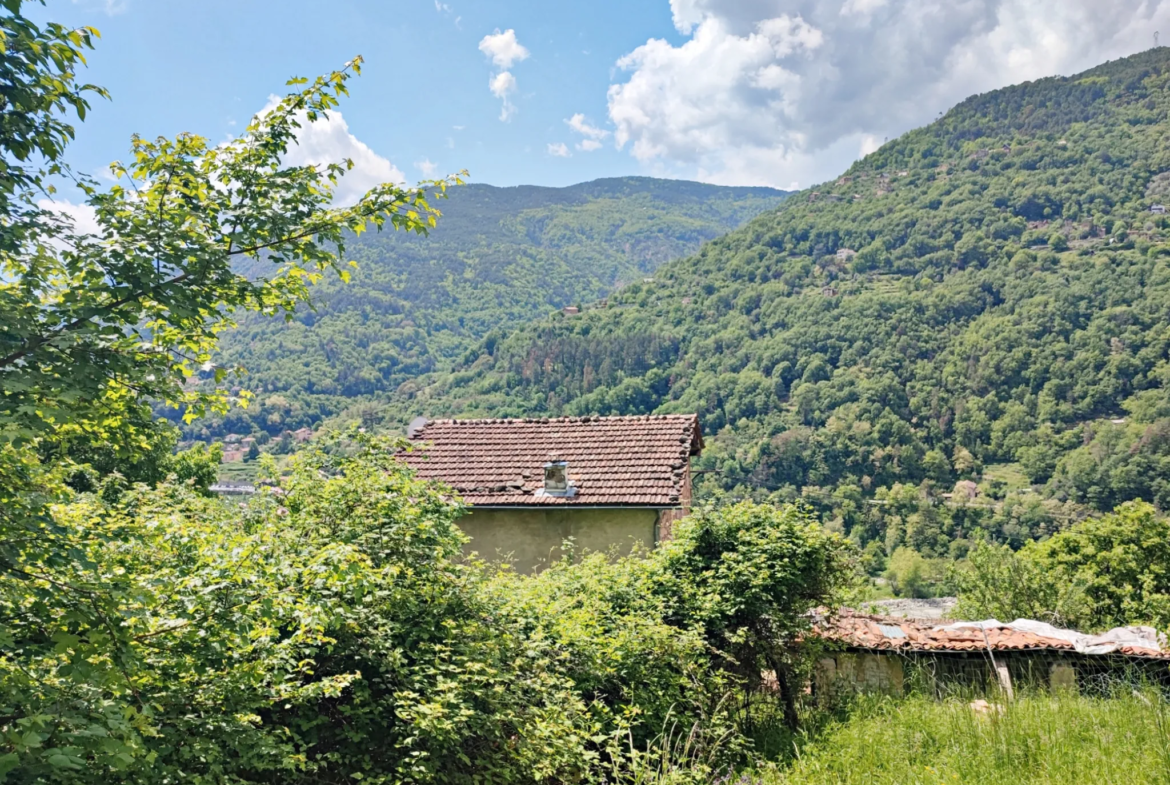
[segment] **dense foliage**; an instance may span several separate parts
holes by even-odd
[[[870,569],[877,573],[900,546],[930,558],[962,556],[980,536],[1018,547],[1092,513],[1141,497],[1164,509],[1170,504],[1169,344],[1170,252],[1166,216],[1149,209],[1169,196],[1170,50],[1159,48],[1070,77],[1046,79],[970,98],[929,126],[908,133],[855,164],[842,178],[790,197],[778,208],[687,258],[661,267],[652,283],[636,283],[610,298],[609,307],[572,319],[553,317],[481,346],[480,355],[394,404],[401,413],[519,415],[696,411],[701,417],[708,445],[700,461],[701,492],[784,500],[803,497],[868,551]]]
[[[1114,513],[1080,522],[1042,542],[1032,542],[1015,554],[1006,547],[982,544],[972,551],[968,565],[954,577],[961,598],[956,613],[965,618],[1040,618],[1089,631],[1134,624],[1151,624],[1163,629],[1170,627],[1170,523],[1146,503],[1133,502],[1120,506]]]
[[[96,32],[39,28],[22,16],[20,0],[4,0],[2,68],[19,83],[11,95],[31,115],[0,130],[0,156],[10,171],[0,265],[0,385],[0,781],[25,783],[502,782],[576,782],[635,778],[684,729],[687,765],[701,775],[735,762],[747,748],[744,716],[763,667],[793,668],[811,607],[832,601],[847,578],[848,545],[800,511],[743,505],[698,517],[649,558],[566,560],[533,580],[462,557],[461,504],[446,488],[418,481],[393,457],[401,446],[360,435],[301,453],[257,495],[239,503],[206,493],[221,453],[205,446],[173,455],[174,429],[150,419],[150,403],[177,405],[192,419],[235,396],[209,358],[235,313],[290,314],[327,270],[345,278],[342,241],[370,223],[425,232],[438,216],[427,200],[449,182],[377,187],[351,207],[332,206],[332,189],[350,164],[289,168],[282,160],[301,123],[314,122],[334,105],[360,60],[293,93],[230,142],[213,147],[197,136],[134,142],[134,162],[114,170],[129,186],[80,183],[97,215],[101,235],[83,236],[34,201],[65,168],[54,160],[73,130],[60,119],[86,105],[71,70]],[[51,161],[44,173],[19,164],[39,153]]]
[[[112,502],[89,493],[55,509],[54,533],[83,557],[60,563],[37,542],[24,543],[20,593],[6,575],[0,601],[6,656],[0,674],[0,762],[12,781],[141,782],[384,782],[570,782],[630,775],[678,727],[691,737],[688,766],[732,765],[745,750],[739,695],[758,689],[760,670],[780,656],[791,657],[811,608],[834,598],[846,577],[847,545],[800,512],[743,504],[684,522],[670,545],[653,552],[609,562],[602,554],[561,562],[535,579],[497,571],[458,557],[464,538],[454,523],[463,508],[440,488],[413,479],[382,442],[366,442],[355,450],[301,453],[287,478],[241,506],[201,496],[181,484],[128,488]]]
[[[443,206],[443,221],[425,239],[394,232],[353,238],[348,249],[357,266],[349,283],[326,279],[312,288],[313,307],[301,306],[289,323],[256,316],[243,319],[239,329],[224,334],[219,362],[246,366],[249,375],[240,383],[258,396],[251,406],[186,428],[189,435],[207,440],[232,433],[278,436],[284,431],[312,425],[342,410],[358,408],[373,395],[394,391],[419,376],[472,356],[482,340],[494,343],[509,327],[536,319],[565,306],[596,302],[618,287],[644,279],[663,262],[695,252],[700,245],[779,203],[784,192],[766,188],[733,188],[647,178],[598,180],[566,188],[521,187],[503,188],[474,184],[453,191]]]

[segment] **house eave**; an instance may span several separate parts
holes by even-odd
[[[473,510],[478,509],[518,510],[551,509],[563,510],[568,509],[616,509],[633,510],[642,509],[659,511],[663,510],[686,509],[680,505],[615,504],[585,504],[581,503],[559,504],[540,503],[526,504],[474,504],[468,504]]]

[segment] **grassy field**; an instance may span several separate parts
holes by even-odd
[[[1094,699],[1069,694],[1026,696],[1005,707],[1002,713],[978,713],[964,700],[937,701],[925,698],[863,700],[844,718],[826,722],[795,741],[784,760],[743,779],[757,785],[940,785],[944,783],[974,783],[990,785],[1067,783],[1170,784],[1170,706],[1157,694],[1131,692],[1118,698]]]

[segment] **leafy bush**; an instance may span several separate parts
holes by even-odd
[[[761,668],[794,668],[793,644],[806,626],[805,611],[830,600],[844,579],[847,546],[803,513],[748,504],[704,512],[679,526],[677,538],[656,552],[610,561],[600,554],[559,563],[538,577],[519,576],[461,558],[464,537],[454,523],[463,508],[441,488],[417,481],[392,458],[386,444],[364,439],[354,448],[297,455],[287,480],[240,505],[202,496],[192,484],[128,487],[112,501],[91,493],[55,508],[51,527],[61,546],[47,551],[27,541],[16,557],[25,572],[0,574],[0,707],[0,761],[15,781],[353,782],[583,781],[603,774],[624,777],[678,734],[693,740],[688,756],[708,768],[734,761],[745,749],[735,692],[758,688]]]
[[[903,546],[896,549],[890,558],[884,575],[894,593],[901,597],[924,598],[937,596],[946,579],[946,562],[939,559],[927,559],[913,549]]]
[[[1130,624],[1153,624],[1163,629],[1170,628],[1170,523],[1150,505],[1139,501],[1121,505],[1111,514],[1082,521],[1044,541],[1028,544],[1018,553],[984,544],[971,551],[968,569],[956,573],[960,602],[956,613],[963,616],[1010,618],[1022,617],[1047,619],[1086,629],[1097,629]]]
[[[976,619],[994,618],[1009,621],[1019,618],[1037,619],[1059,625],[1076,626],[1084,620],[1088,611],[1083,579],[1058,580],[1026,552],[1016,553],[1007,546],[982,542],[973,547],[963,568],[952,568],[952,577],[959,593],[959,602],[955,609],[955,617]]]

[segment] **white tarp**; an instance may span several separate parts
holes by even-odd
[[[1083,654],[1096,655],[1113,653],[1127,646],[1164,651],[1167,645],[1166,636],[1151,627],[1145,626],[1123,627],[1114,628],[1098,635],[1091,635],[1072,630],[1059,628],[1047,623],[1026,619],[1018,619],[1010,623],[1003,623],[993,618],[984,621],[962,622],[933,628],[942,631],[969,629],[980,629],[984,630],[1006,628],[1043,637],[1063,640],[1073,644],[1076,651]]]

